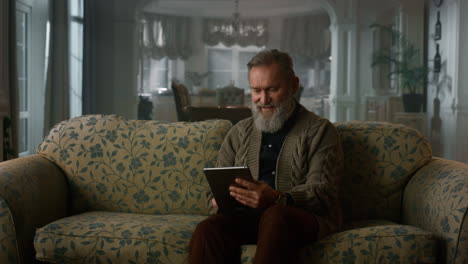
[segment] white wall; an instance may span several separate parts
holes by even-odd
[[[440,144],[440,153],[433,153],[435,155],[468,163],[468,140],[465,139],[468,134],[468,75],[466,74],[468,70],[468,50],[465,49],[468,45],[468,19],[466,15],[468,12],[468,3],[463,0],[446,0],[441,7],[437,8],[431,4],[429,14],[429,31],[430,36],[428,44],[428,59],[432,68],[435,51],[435,47],[436,43],[432,37],[437,17],[437,11],[440,11],[440,17],[442,25],[442,39],[437,42],[440,46],[440,52],[442,59],[442,70],[438,77],[431,74],[429,78],[428,95],[427,101],[428,105],[427,113],[428,115],[428,131],[431,131],[429,137],[433,145],[438,149],[438,144]],[[437,129],[431,121],[437,119],[437,115],[435,115],[433,102],[436,97],[440,100],[441,107],[440,111],[441,129]]]

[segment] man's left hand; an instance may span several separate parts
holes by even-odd
[[[266,208],[274,204],[276,200],[281,193],[273,188],[265,182],[254,180],[251,182],[238,178],[234,181],[244,188],[233,186],[229,186],[230,193],[236,200],[243,204],[252,208]]]

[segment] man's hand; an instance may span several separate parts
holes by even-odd
[[[229,187],[230,193],[236,200],[243,204],[252,208],[266,208],[274,204],[280,193],[279,191],[273,189],[271,186],[264,182],[255,180],[251,182],[238,178],[234,181],[244,188],[232,186]]]

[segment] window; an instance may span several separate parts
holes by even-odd
[[[147,57],[143,57],[140,62],[141,64],[141,86],[140,93],[160,93],[167,90],[169,86],[170,88],[171,73],[173,61],[166,58],[162,58],[158,60]]]
[[[18,131],[19,145],[19,156],[22,157],[35,153],[37,146],[43,141],[44,119],[45,81],[46,69],[45,70],[47,31],[47,23],[49,15],[49,1],[16,0],[15,7],[16,22],[15,26],[16,34],[16,48],[18,93],[19,105],[19,127]]]
[[[223,87],[231,84],[244,89],[248,94],[249,90],[249,86],[247,74],[248,73],[247,64],[250,59],[264,47],[249,46],[244,48],[237,45],[231,47],[227,47],[221,44],[218,45],[207,47],[208,66],[208,71],[211,73],[208,77],[208,85],[209,89],[214,89]]]
[[[74,117],[82,115],[82,80],[83,58],[83,0],[69,0],[70,12],[70,22],[69,37],[70,41],[69,45],[70,53],[70,117]]]
[[[30,102],[31,98],[30,93],[30,71],[29,67],[30,55],[30,35],[31,31],[30,26],[31,8],[17,2],[16,9],[16,39],[17,61],[19,100],[19,155],[22,156],[28,155],[31,148],[31,135],[30,131],[31,123],[31,106]]]

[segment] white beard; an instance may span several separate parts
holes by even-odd
[[[268,133],[273,133],[279,131],[282,127],[284,123],[290,116],[294,110],[296,102],[293,96],[288,96],[288,99],[278,104],[272,104],[266,105],[263,107],[268,107],[272,106],[276,108],[270,116],[266,116],[260,111],[259,107],[264,105],[258,104],[258,105],[252,102],[252,108],[251,106],[254,122],[254,124],[258,130]]]

